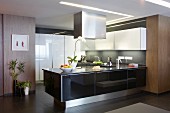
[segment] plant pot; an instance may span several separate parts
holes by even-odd
[[[17,89],[18,89],[16,85],[17,85],[17,80],[13,80],[13,95],[16,96],[17,94]]]
[[[24,91],[25,95],[29,95],[29,87],[25,87]]]
[[[24,88],[18,88],[18,96],[20,96],[20,97],[25,95],[24,90]]]
[[[71,63],[72,69],[76,69],[77,63],[79,62],[73,62]]]

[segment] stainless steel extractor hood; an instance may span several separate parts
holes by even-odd
[[[103,15],[90,13],[82,11],[83,12],[81,12],[74,14],[74,37],[76,38],[80,36],[81,36],[87,39],[102,39],[106,38],[106,16]]]

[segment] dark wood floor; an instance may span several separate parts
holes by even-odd
[[[162,94],[158,96],[156,95],[145,93],[134,95],[129,97],[110,100],[99,102],[94,103],[80,106],[76,107],[69,108],[64,111],[58,109],[53,103],[53,98],[49,95],[44,92],[44,88],[42,84],[38,84],[36,88],[36,94],[32,94],[28,96],[22,97],[14,97],[10,96],[6,97],[0,97],[0,113],[102,113],[115,109],[122,107],[140,102],[148,104],[154,106],[170,111],[170,92],[168,93]]]

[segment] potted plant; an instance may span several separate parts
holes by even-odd
[[[9,64],[10,76],[12,77],[13,81],[13,92],[15,96],[17,93],[17,89],[16,85],[17,83],[17,79],[20,74],[24,72],[24,68],[25,64],[24,62],[18,62],[17,59],[15,60],[11,60]]]
[[[24,82],[17,82],[16,84],[17,90],[18,88],[17,92],[18,96],[24,96]]]
[[[25,95],[29,95],[29,88],[31,88],[31,82],[29,81],[25,81],[23,85],[24,89],[24,91]]]
[[[69,66],[70,64],[74,70],[75,69],[77,65],[78,60],[76,60],[77,56],[74,56],[73,58],[69,56],[67,57],[68,59]]]
[[[29,88],[31,88],[31,82],[29,81],[25,81],[23,82],[19,82],[15,85],[19,88],[19,93],[18,91],[19,96],[28,95],[29,95]]]

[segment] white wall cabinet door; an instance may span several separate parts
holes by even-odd
[[[52,68],[52,50],[51,52],[52,48],[52,35],[46,34],[38,34],[37,36],[36,34],[35,50],[36,54],[35,52],[36,57],[35,55],[36,59],[35,57],[36,63],[36,80],[43,80],[43,73],[42,69],[45,68]]]
[[[144,28],[133,28],[135,29],[130,29],[118,31],[115,31],[115,50],[146,50],[146,29]]]
[[[96,39],[95,42],[95,50],[114,50],[114,32],[107,32],[106,35],[106,39]]]
[[[64,44],[65,46],[64,41],[64,36],[62,35],[53,35],[52,48],[52,68],[58,68],[62,65],[60,64],[64,64]]]
[[[75,44],[76,38],[75,40],[73,36],[65,36],[65,64],[68,64],[68,59],[67,58],[68,56],[73,57],[74,57]],[[78,48],[77,45],[76,47]]]

